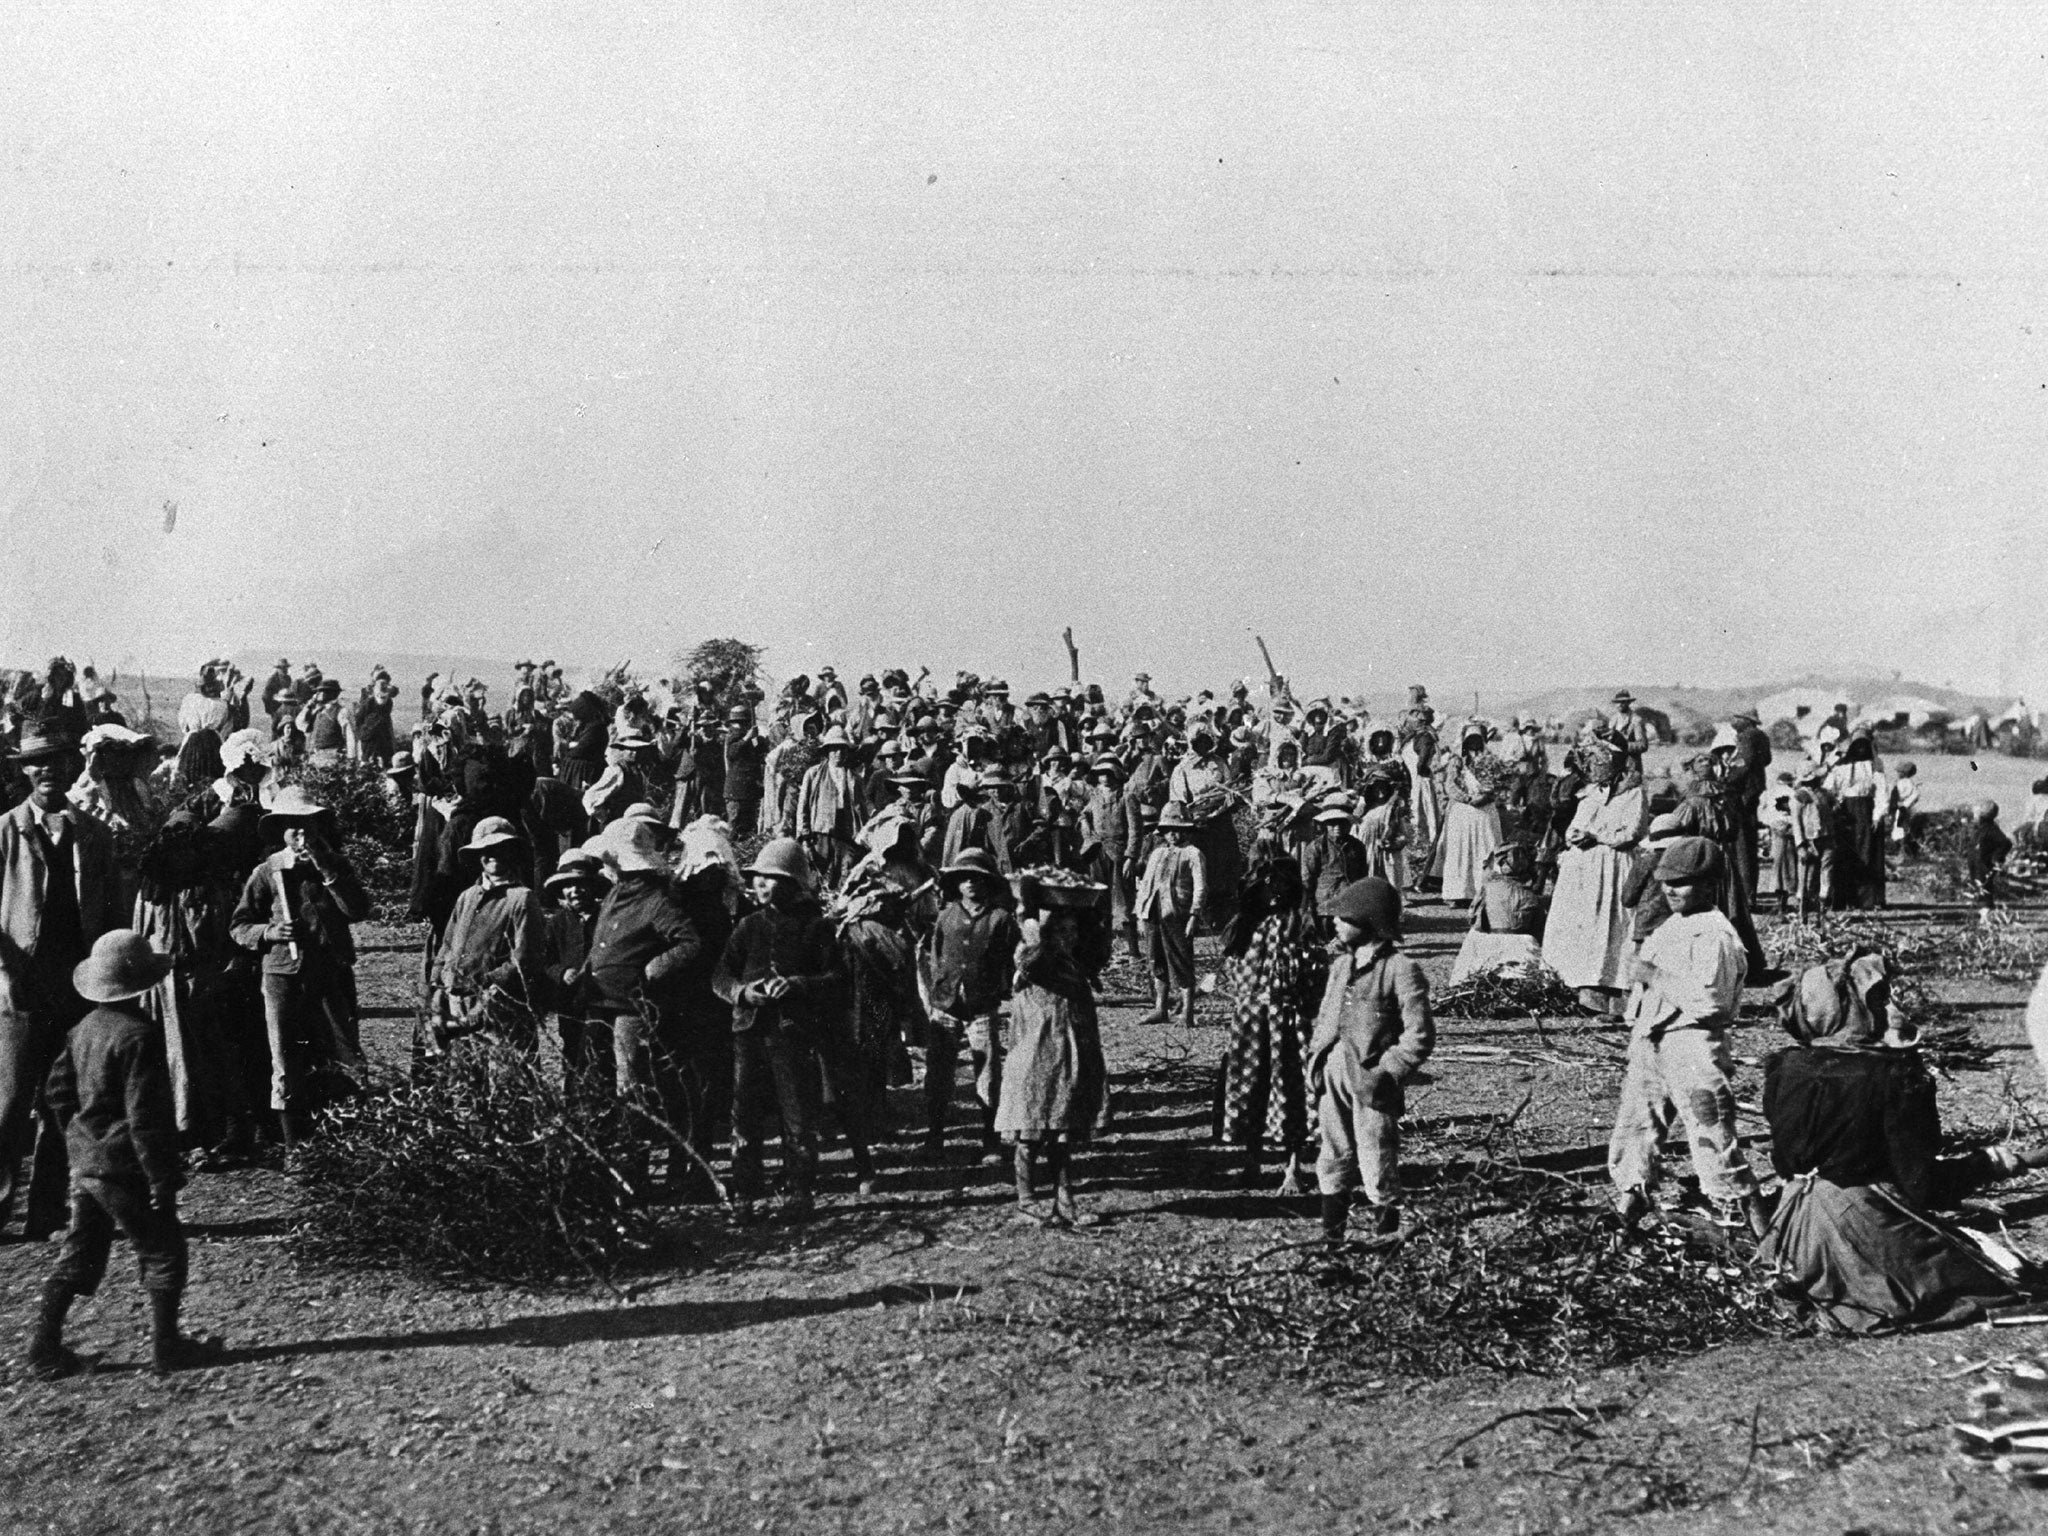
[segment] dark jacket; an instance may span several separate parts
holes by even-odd
[[[959,1019],[969,1019],[995,1012],[1010,994],[1021,930],[1009,910],[991,906],[972,916],[958,900],[949,902],[940,912],[931,939],[930,1007]]]
[[[816,902],[807,899],[792,907],[764,907],[741,919],[725,949],[712,983],[716,995],[733,1007],[733,1032],[744,1033],[759,1027],[799,1028],[824,1024],[845,1001],[847,977],[833,925]],[[775,976],[791,982],[790,994],[779,1002],[755,1004],[741,1001],[742,988]]]
[[[48,1105],[63,1130],[74,1177],[175,1191],[186,1182],[162,1025],[144,1015],[138,1002],[99,1005],[74,1026],[46,1081]]]
[[[434,967],[434,981],[451,994],[468,997],[498,986],[538,1008],[545,1006],[543,971],[545,961],[543,917],[534,893],[523,885],[487,886],[479,882],[461,892],[442,939]]]
[[[1933,1081],[1917,1050],[1840,1051],[1797,1047],[1777,1052],[1766,1059],[1762,1106],[1772,1134],[1772,1162],[1782,1178],[1814,1172],[1837,1186],[1850,1187],[1889,1181],[1910,1204],[1925,1207],[1935,1199],[1941,1135]]]
[[[261,953],[264,974],[312,974],[353,967],[355,956],[350,924],[369,917],[370,902],[354,871],[338,853],[328,853],[325,873],[307,859],[297,859],[287,869],[282,852],[265,859],[249,875],[231,921],[233,938],[244,947]],[[270,925],[285,919],[277,908],[277,884],[281,874],[298,935],[290,942],[271,939]]]
[[[769,749],[768,744],[758,731],[750,729],[728,737],[724,744],[724,798],[737,801],[759,800],[764,793],[766,756]]]
[[[602,904],[592,936],[588,963],[592,999],[603,1012],[632,1012],[641,993],[658,1002],[673,1001],[680,981],[704,951],[703,941],[666,877],[652,872],[623,873]]]

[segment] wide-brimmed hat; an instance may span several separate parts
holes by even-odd
[[[265,837],[276,835],[289,826],[312,823],[330,815],[329,809],[313,799],[297,786],[289,785],[280,790],[259,821],[259,833]]]
[[[627,732],[615,738],[611,743],[612,748],[631,752],[644,751],[655,745],[650,739],[633,732]]]
[[[766,876],[790,881],[807,891],[812,885],[812,872],[809,860],[801,844],[795,838],[776,838],[765,844],[743,872],[751,876]]]
[[[390,762],[384,771],[387,778],[398,779],[417,775],[418,766],[412,754],[404,749],[394,754]]]
[[[117,929],[104,933],[96,940],[87,958],[73,967],[72,986],[81,997],[90,1002],[105,1004],[131,999],[150,991],[169,975],[174,965],[170,956],[157,952],[144,935],[132,929]]]
[[[841,725],[835,724],[824,732],[818,743],[820,750],[843,749],[851,749],[852,743]]]
[[[1160,830],[1194,830],[1194,823],[1188,819],[1185,806],[1179,801],[1169,801],[1160,813],[1157,824]]]
[[[909,768],[903,768],[889,774],[889,780],[892,784],[902,787],[928,788],[930,784],[929,776],[924,772]]]
[[[754,712],[745,705],[734,705],[726,711],[726,721],[730,724],[750,724],[754,718]]]
[[[658,824],[645,819],[620,817],[583,845],[585,850],[598,855],[609,866],[622,874],[640,872],[666,873],[668,868],[663,849],[665,840]]]
[[[1634,697],[1628,689],[1620,689],[1612,697],[1611,702],[1615,704],[1630,704],[1634,703]]]
[[[576,884],[603,885],[607,886],[611,883],[605,873],[604,862],[596,855],[580,848],[570,850],[562,855],[554,872],[547,877],[544,885],[547,890],[559,890]]]
[[[19,743],[9,756],[16,763],[25,764],[50,760],[81,749],[79,737],[59,721],[40,720],[24,724]]]
[[[502,817],[489,817],[480,819],[473,830],[470,841],[459,850],[461,856],[479,858],[485,853],[512,847],[524,847],[525,839],[511,821]]]
[[[1111,755],[1103,755],[1095,759],[1090,765],[1089,771],[1093,774],[1110,774],[1121,780],[1126,777],[1124,769],[1119,760]]]
[[[1354,809],[1348,799],[1339,797],[1325,802],[1316,812],[1314,820],[1319,823],[1356,820]]]
[[[958,853],[953,861],[942,867],[941,873],[942,879],[951,880],[972,876],[998,881],[1004,879],[989,852],[978,848],[967,848]]]
[[[224,773],[232,773],[252,761],[266,765],[272,746],[263,732],[252,727],[231,733],[222,743],[220,750]]]

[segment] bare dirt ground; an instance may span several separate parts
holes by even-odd
[[[1069,1234],[1016,1225],[1002,1169],[913,1167],[907,1143],[887,1149],[883,1193],[857,1200],[843,1155],[828,1159],[828,1195],[815,1222],[730,1234],[705,1217],[686,1262],[626,1288],[541,1296],[300,1269],[287,1251],[293,1192],[282,1173],[259,1171],[196,1178],[185,1203],[194,1247],[189,1324],[229,1343],[220,1366],[159,1382],[145,1373],[145,1308],[122,1254],[100,1297],[74,1310],[73,1343],[99,1358],[90,1376],[48,1387],[22,1378],[11,1357],[51,1250],[0,1247],[0,1530],[21,1531],[1222,1531],[2026,1532],[2048,1528],[2048,1495],[2020,1492],[1950,1452],[1945,1425],[1964,1414],[1968,1364],[2048,1346],[2030,1327],[1850,1343],[1821,1338],[1758,1342],[1567,1378],[1331,1379],[1296,1358],[1217,1359],[1148,1338],[1104,1334],[1075,1320],[1074,1296],[1164,1252],[1242,1254],[1314,1235],[1309,1201],[1238,1192],[1206,1129],[1223,1015],[1206,1010],[1195,1032],[1139,1027],[1128,988],[1104,1014],[1118,1108],[1114,1131],[1083,1160],[1084,1196],[1104,1225]],[[1597,1176],[1619,1076],[1619,1037],[1561,1022],[1546,1029],[1570,1051],[1544,1051],[1533,1024],[1447,1020],[1429,1082],[1410,1097],[1410,1161],[1419,1174],[1495,1136]],[[1991,1057],[1942,1087],[1947,1124],[1982,1138],[2045,1102],[2019,1023],[2022,984],[1951,986]],[[387,1060],[403,1053],[408,957],[393,930],[370,930],[364,968],[367,1037]],[[1427,906],[1413,914],[1414,945],[1440,980],[1456,944],[1456,918]],[[1996,1202],[2023,1243],[2048,1211],[2048,1182],[2001,1188]],[[1751,1063],[1779,1042],[1759,1010],[1734,1042]],[[1966,913],[1905,909],[1888,922],[1954,923]],[[1565,1403],[1599,1412],[1502,1417]],[[1491,1058],[1469,1049],[1507,1044],[1531,1054]]]

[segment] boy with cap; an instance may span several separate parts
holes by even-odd
[[[1014,960],[1022,936],[1017,922],[1001,899],[1007,887],[988,852],[968,848],[941,870],[941,887],[950,897],[940,912],[929,942],[928,1002],[931,1028],[926,1049],[924,1084],[927,1111],[926,1156],[935,1161],[943,1156],[947,1111],[952,1100],[957,1062],[963,1046],[970,1055],[975,1093],[982,1110],[981,1136],[985,1156],[1000,1158],[1000,1144],[993,1128],[1003,1067],[1000,1010],[1011,991]]]
[[[1318,1101],[1321,1147],[1317,1168],[1324,1239],[1333,1251],[1343,1243],[1353,1192],[1362,1184],[1379,1236],[1399,1232],[1399,1121],[1405,1105],[1404,1087],[1431,1053],[1435,1039],[1426,979],[1419,965],[1400,948],[1401,898],[1386,880],[1369,876],[1340,890],[1329,909],[1339,939],[1308,1051],[1310,1086]]]
[[[152,1314],[153,1368],[160,1374],[200,1362],[208,1350],[179,1333],[178,1314],[187,1273],[185,1241],[175,1205],[184,1170],[162,1028],[141,1007],[141,999],[167,977],[173,964],[138,933],[124,928],[103,934],[73,971],[72,986],[94,1008],[74,1026],[49,1076],[47,1092],[52,1112],[63,1127],[71,1164],[71,1221],[55,1268],[44,1287],[24,1363],[31,1375],[47,1380],[75,1373],[81,1362],[61,1343],[64,1319],[74,1298],[94,1296],[105,1272],[116,1227],[135,1247]]]
[[[1700,1187],[1725,1226],[1747,1225],[1758,1238],[1768,1229],[1755,1180],[1738,1142],[1727,1033],[1735,1021],[1748,964],[1742,941],[1729,918],[1716,907],[1716,889],[1724,874],[1724,857],[1718,845],[1702,837],[1678,837],[1661,853],[1656,876],[1672,914],[1642,943],[1628,1013],[1631,1026],[1629,1057],[1607,1159],[1621,1225],[1630,1229],[1647,1213],[1659,1166],[1658,1146],[1674,1118],[1684,1122]]]
[[[1309,912],[1324,942],[1336,936],[1331,909],[1337,894],[1370,873],[1371,851],[1352,833],[1353,813],[1349,799],[1340,795],[1325,802],[1315,815],[1318,837],[1304,848],[1301,857],[1301,874]]]

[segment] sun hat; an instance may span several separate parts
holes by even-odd
[[[667,873],[668,867],[663,851],[663,830],[655,823],[646,819],[620,817],[583,845],[584,849],[601,857],[607,865],[622,874],[640,872]]]
[[[316,801],[295,785],[289,785],[280,790],[259,821],[259,833],[266,838],[282,832],[288,826],[309,824],[329,815],[328,808]]]
[[[172,957],[157,952],[146,937],[132,929],[115,929],[102,934],[93,945],[88,957],[72,969],[72,988],[87,1001],[104,1005],[137,997],[153,989],[169,975],[173,967]]]
[[[555,871],[546,878],[544,885],[547,890],[559,890],[575,884],[610,885],[602,859],[584,849],[571,849],[560,857]]]
[[[1160,813],[1157,824],[1160,830],[1194,830],[1194,823],[1187,818],[1185,807],[1178,801],[1169,801]]]
[[[1355,819],[1354,811],[1347,799],[1337,798],[1325,803],[1316,813],[1314,819],[1319,823],[1349,822]]]
[[[941,868],[941,879],[957,879],[971,876],[984,878],[993,881],[1001,881],[1003,877],[990,854],[985,849],[969,848],[961,851],[952,861]]]
[[[400,750],[394,754],[384,771],[386,777],[395,780],[417,775],[418,766],[410,751]]]
[[[808,858],[801,844],[795,838],[776,838],[765,844],[743,872],[751,876],[766,876],[790,881],[806,891],[812,886],[812,872]]]
[[[511,821],[501,817],[487,817],[478,821],[472,833],[471,840],[458,851],[461,855],[480,859],[483,854],[509,847],[523,847],[526,841]]]
[[[1334,918],[1360,928],[1383,940],[1396,940],[1400,934],[1401,903],[1399,894],[1389,882],[1377,876],[1369,876],[1343,887],[1332,901],[1331,914]]]
[[[818,743],[821,750],[850,749],[852,745],[843,728],[837,723],[824,732]]]

